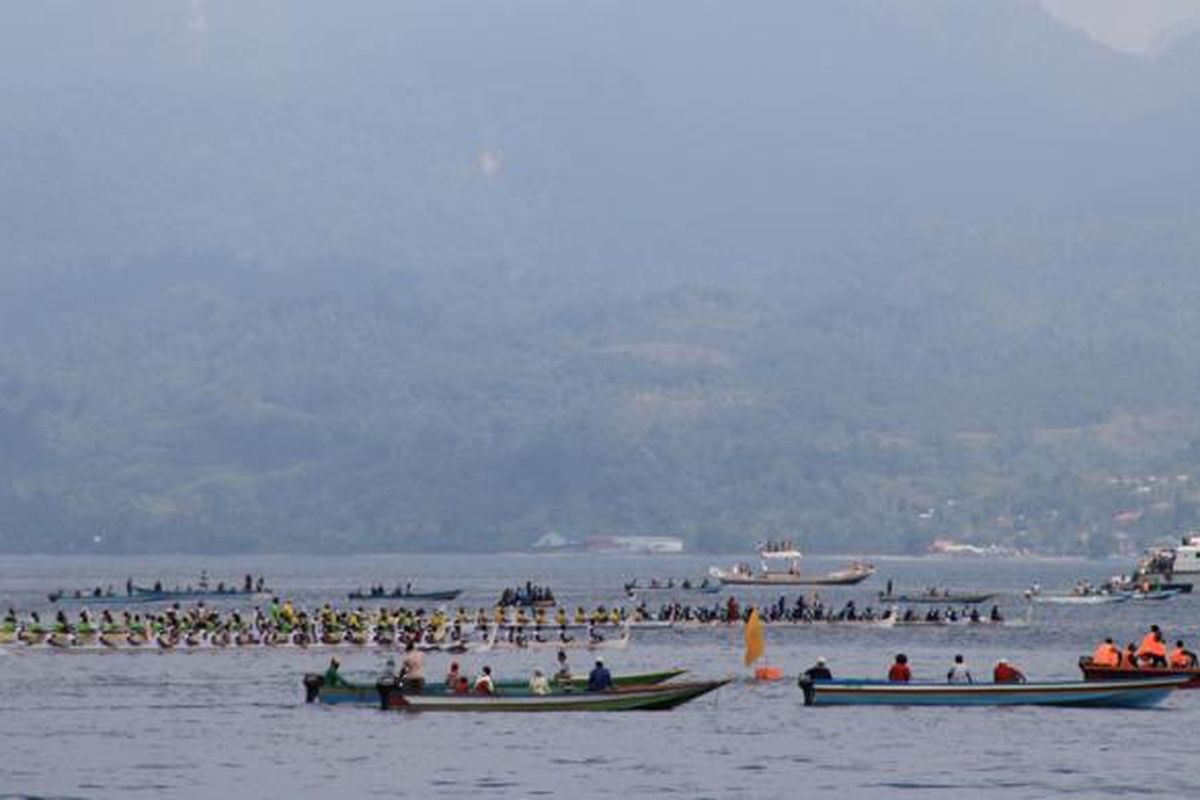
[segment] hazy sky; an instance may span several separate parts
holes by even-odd
[[[1042,0],[1045,7],[1056,16],[1084,30],[1097,39],[1117,49],[1132,52],[1144,52],[1152,46],[1156,38],[1165,31],[1179,24],[1200,19],[1200,0]]]

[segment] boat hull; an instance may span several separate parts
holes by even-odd
[[[888,595],[882,592],[879,596],[879,601],[885,603],[956,605],[967,605],[983,603],[995,597],[995,593],[981,593],[938,596],[930,595]]]
[[[304,677],[307,702],[320,702],[324,704],[379,704],[380,698],[376,684],[349,683],[343,686],[333,687],[325,686],[323,676],[318,674],[309,674]],[[619,687],[650,686],[661,684],[685,673],[683,668],[663,671],[613,676],[614,685]],[[498,690],[504,695],[523,696],[531,694],[526,681],[502,681],[497,683]],[[554,684],[557,692],[569,691],[580,692],[586,689],[587,677],[578,677],[565,684]],[[427,683],[422,693],[432,695],[447,693],[447,686],[443,683]]]
[[[809,576],[788,574],[784,573],[746,576],[730,574],[722,574],[717,576],[723,585],[774,586],[813,585],[854,585],[862,582],[871,576],[873,572],[856,572],[844,574],[832,574],[817,576]]]
[[[1151,679],[1139,679],[1124,681],[1074,681],[1018,684],[972,684],[892,683],[877,681],[800,681],[806,705],[999,706],[1034,705],[1077,707],[1132,708],[1157,705],[1187,680],[1187,676],[1164,676]]]
[[[1166,668],[1137,668],[1133,669],[1114,667],[1105,667],[1092,665],[1090,658],[1082,657],[1079,661],[1080,668],[1086,681],[1112,681],[1146,679],[1168,676],[1184,676],[1188,679],[1176,688],[1185,689],[1200,689],[1200,667],[1180,669]]]
[[[730,682],[726,680],[682,683],[648,687],[631,687],[593,693],[588,692],[522,696],[484,695],[406,695],[380,686],[381,708],[414,712],[514,712],[521,713],[668,710],[715,690]]]
[[[350,592],[347,599],[359,601],[410,601],[415,600],[438,601],[452,601],[461,595],[463,590],[459,589],[452,590],[402,593],[375,594],[356,592]]]

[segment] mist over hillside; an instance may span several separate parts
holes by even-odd
[[[0,551],[495,549],[524,546],[543,533],[676,533],[698,548],[739,548],[767,536],[799,538],[808,550],[921,552],[934,537],[1010,542],[1049,552],[1103,553],[1196,526],[1200,497],[1191,487],[1200,450],[1200,152],[1200,39],[1184,36],[1148,59],[1116,54],[1023,2],[591,2],[143,2],[19,4],[4,10],[0,50]]]

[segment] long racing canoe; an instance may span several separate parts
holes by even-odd
[[[1149,707],[1162,702],[1171,692],[1190,679],[1184,675],[1166,675],[1161,677],[1110,681],[1067,681],[1001,684],[894,683],[875,680],[853,680],[811,681],[802,677],[799,683],[806,705],[989,706],[1032,705],[1121,708]]]

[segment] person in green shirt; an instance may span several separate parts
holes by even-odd
[[[329,666],[324,674],[324,684],[329,687],[333,688],[346,685],[345,680],[341,677],[339,672],[340,662],[336,657],[332,657]]]

